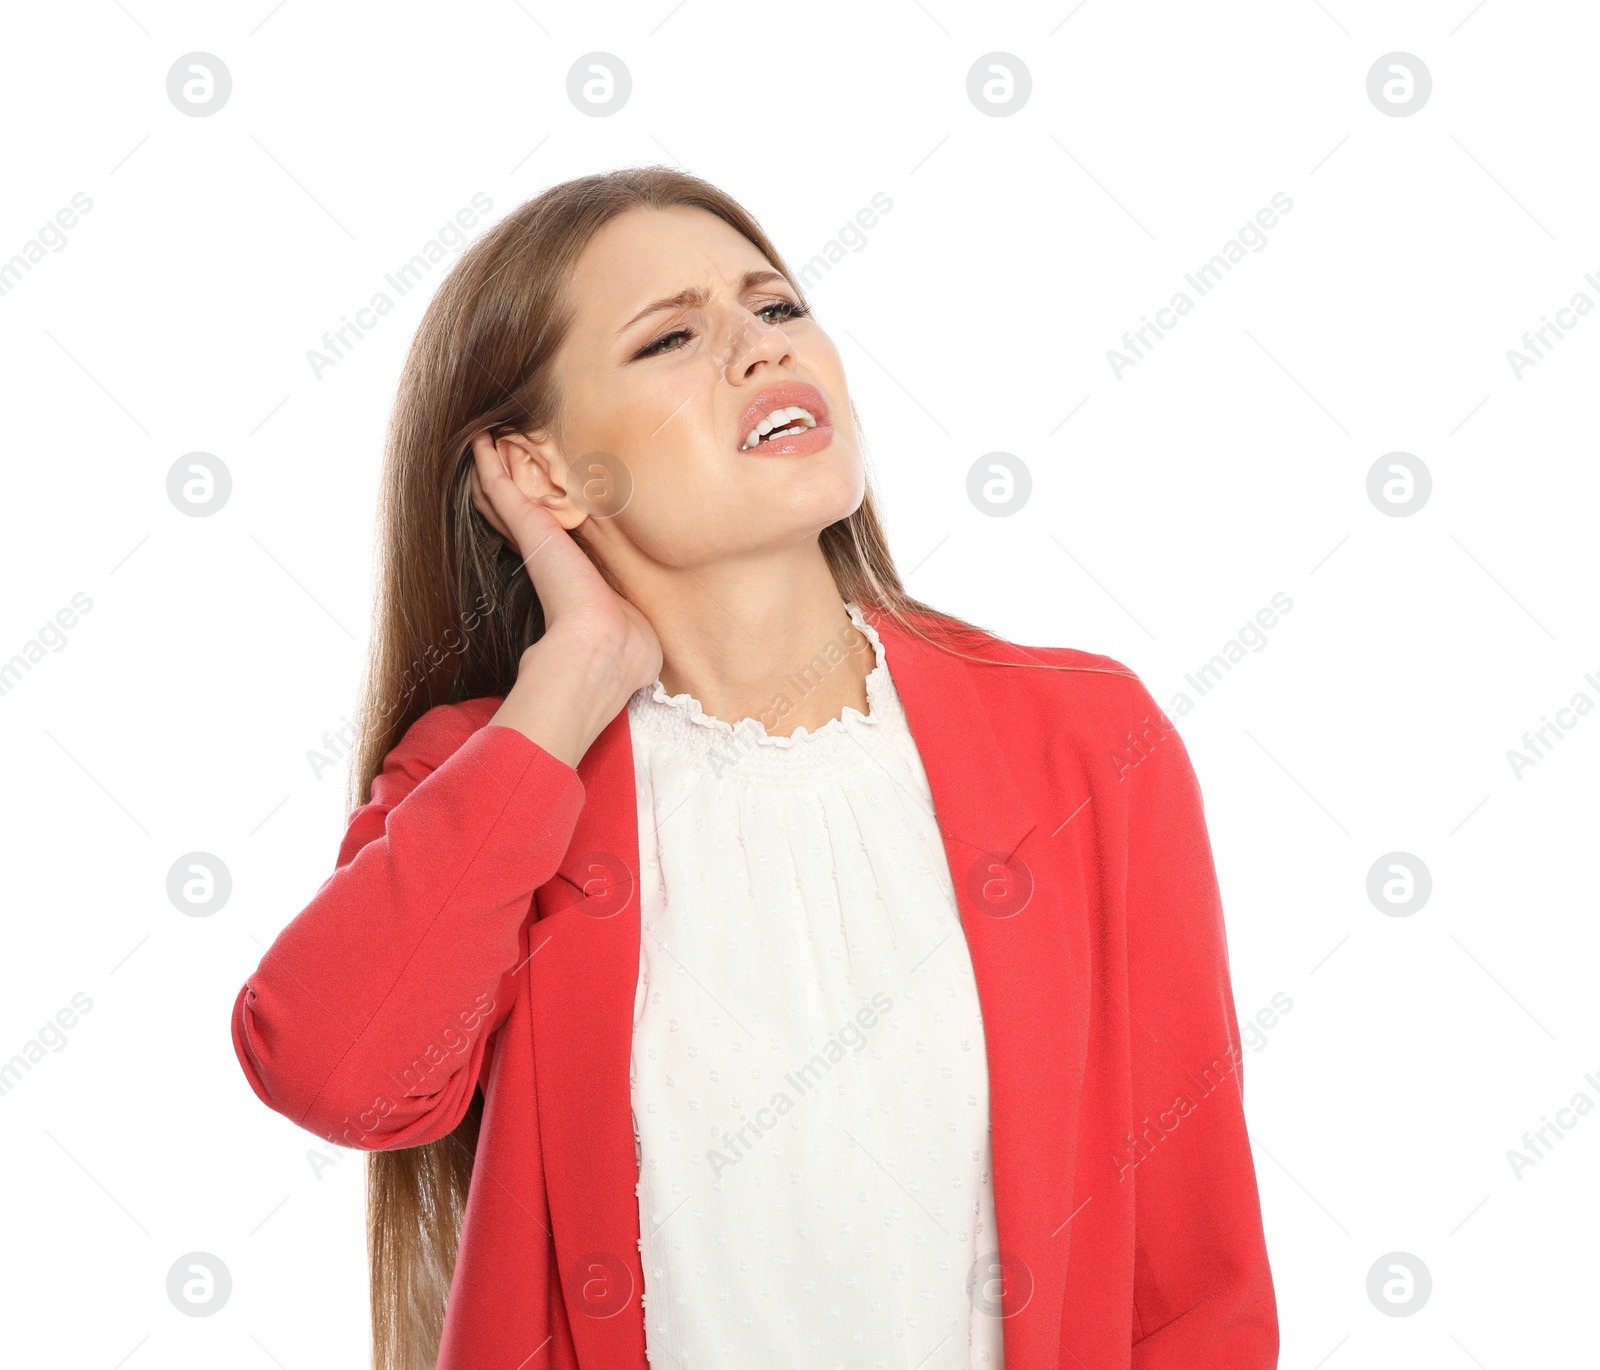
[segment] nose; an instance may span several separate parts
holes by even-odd
[[[757,374],[762,363],[793,361],[791,344],[781,325],[767,325],[752,311],[741,307],[732,321],[717,338],[712,350],[713,365],[723,372],[729,383],[740,384]]]

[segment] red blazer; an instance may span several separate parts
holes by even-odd
[[[976,977],[987,1045],[999,1259],[974,1273],[976,1298],[1001,1301],[1006,1370],[1267,1370],[1278,1362],[1276,1309],[1241,1098],[1240,1048],[1219,896],[1200,792],[1185,746],[1140,681],[1116,674],[972,664],[947,655],[870,610],[929,779]],[[627,709],[620,711],[573,770],[512,728],[485,725],[502,700],[494,696],[429,709],[389,754],[368,803],[351,816],[334,872],[280,935],[236,997],[231,1034],[246,1078],[267,1106],[330,1142],[371,1151],[418,1146],[449,1134],[481,1087],[485,1108],[437,1370],[647,1370],[628,1069],[640,934],[636,802]],[[1119,668],[1109,657],[985,640],[975,655]]]

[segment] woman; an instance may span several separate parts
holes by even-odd
[[[368,1151],[375,1364],[388,1370],[664,1366],[1127,1367],[1274,1366],[1277,1319],[1244,1120],[1223,924],[1199,791],[1184,746],[1136,676],[1108,657],[1007,644],[905,595],[867,490],[860,436],[839,356],[757,223],[721,191],[685,174],[653,167],[588,177],[547,190],[476,242],[441,287],[415,337],[391,429],[384,492],[383,571],[352,814],[334,873],[279,937],[237,996],[231,1028],[241,1067],[265,1104],[331,1142]]]

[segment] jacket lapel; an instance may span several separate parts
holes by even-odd
[[[974,1272],[984,1297],[1003,1301],[1008,1365],[1053,1365],[1072,1216],[1077,1116],[1087,1040],[1087,918],[1076,836],[1053,836],[1040,822],[1010,769],[979,687],[983,670],[923,642],[889,618],[870,611],[927,775],[976,978],[986,1040],[999,1254]],[[535,896],[538,919],[530,930],[530,990],[539,1123],[557,1262],[581,1364],[645,1367],[636,1162],[628,1081],[640,941],[639,854],[631,736],[625,707],[593,744],[577,769],[587,796],[562,866]]]
[[[989,1077],[993,1172],[999,1252],[973,1272],[975,1298],[1003,1306],[1005,1363],[1014,1367],[1056,1366],[1071,1219],[1080,1200],[1074,1198],[1078,1114],[1085,1068],[1090,996],[1087,903],[1075,829],[1042,824],[1029,794],[1043,798],[1047,788],[1036,781],[1029,793],[1020,788],[999,739],[1004,733],[1027,765],[1043,765],[1047,757],[1027,721],[1006,715],[983,690],[984,673],[1008,669],[970,664],[916,637],[887,616],[869,616],[885,644],[887,661],[926,771],[974,970],[983,1019]],[[978,657],[996,657],[997,649],[980,644],[965,650]]]
[[[639,961],[640,929],[636,795],[630,731],[625,707],[592,744],[577,768],[587,795],[559,872],[536,893],[538,919],[530,929],[530,988],[539,1125],[556,1259],[580,1365],[646,1368],[634,1142],[629,1082],[633,1011]]]

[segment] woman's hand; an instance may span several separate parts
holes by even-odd
[[[522,654],[517,680],[490,723],[515,728],[573,768],[599,733],[625,705],[630,694],[657,678],[663,661],[660,641],[645,616],[611,588],[587,555],[544,503],[524,492],[509,475],[500,452],[486,431],[473,440],[474,467],[470,475],[474,505],[524,561],[544,613],[546,633]]]

